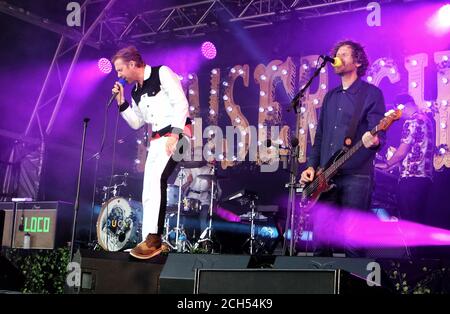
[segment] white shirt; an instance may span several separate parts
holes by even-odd
[[[153,131],[158,131],[169,125],[182,131],[189,116],[188,105],[188,101],[185,95],[178,77],[168,66],[161,66],[159,69],[159,78],[160,84],[156,83],[158,79],[158,75],[154,75],[151,79],[152,67],[146,65],[144,71],[144,81],[143,85],[140,89],[137,83],[133,90],[132,96],[138,96],[138,100],[132,97],[132,106],[123,104],[120,109],[122,116],[132,129],[139,129],[146,123],[151,124]]]

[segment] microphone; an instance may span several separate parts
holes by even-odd
[[[115,93],[113,94],[112,94],[107,104],[108,109],[115,98],[118,94],[119,93]],[[123,78],[121,78],[117,81],[123,86],[127,85],[126,84],[126,80]]]
[[[343,65],[342,60],[338,57],[334,57],[334,58],[329,56],[323,55],[320,56],[324,61],[329,62],[330,62],[333,67],[338,67],[342,65]]]

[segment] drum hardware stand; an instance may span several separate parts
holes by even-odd
[[[178,236],[176,234],[176,237],[183,239],[178,241],[181,243],[173,245],[170,241],[170,235],[174,232],[176,232],[174,230],[170,230],[170,224],[169,222],[171,217],[172,217],[176,214],[172,213],[165,220],[165,233],[162,238],[162,242],[166,243],[172,250],[175,250],[179,252],[188,252],[191,250],[192,246],[188,239],[182,224],[180,228],[173,228],[179,231]]]
[[[182,252],[186,250],[186,244],[189,250],[191,245],[187,239],[187,237],[184,231],[184,228],[180,227],[181,206],[182,202],[182,189],[183,181],[185,177],[185,167],[180,167],[180,172],[178,178],[180,180],[179,189],[178,199],[177,218],[177,223],[175,229],[175,247],[172,247],[169,240],[169,234],[173,231],[167,232],[166,238],[167,236],[167,242],[170,246],[178,252]],[[182,236],[184,240],[180,240],[180,236]],[[169,226],[167,220],[167,228]],[[165,230],[169,230],[168,228]]]
[[[211,179],[211,189],[210,204],[208,213],[209,219],[208,226],[201,234],[199,238],[199,239],[194,246],[194,249],[197,249],[200,244],[205,242],[209,242],[211,246],[211,252],[209,253],[213,253],[212,243],[213,245],[212,236],[212,227],[213,209],[214,205],[215,185],[214,179],[215,171],[215,167],[214,165],[211,169],[211,175],[213,176]]]
[[[256,208],[255,201],[253,198],[250,203],[251,214],[250,217],[249,222],[250,220],[250,236],[246,241],[244,244],[249,241],[249,245],[250,249],[249,251],[251,256],[252,255],[254,254],[255,231],[255,218],[256,214],[255,210]]]

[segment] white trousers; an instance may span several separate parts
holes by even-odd
[[[169,137],[160,137],[162,138],[155,139],[151,141],[146,161],[144,174],[143,191],[142,196],[143,212],[142,235],[144,239],[149,233],[154,234],[158,233],[158,221],[160,213],[161,201],[161,179],[163,172],[167,165],[171,156],[166,153],[166,144]]]

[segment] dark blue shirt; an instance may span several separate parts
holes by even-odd
[[[325,95],[320,114],[313,147],[307,159],[307,165],[315,168],[319,167],[325,167],[326,164],[335,153],[343,147],[345,137],[354,112],[356,107],[362,105],[357,103],[359,93],[364,92],[364,87],[366,87],[366,95],[360,115],[360,119],[354,137],[354,143],[360,140],[365,132],[372,130],[380,121],[383,118],[386,111],[383,94],[379,88],[358,78],[346,91],[341,85],[330,91]],[[345,174],[354,174],[373,175],[373,161],[377,150],[381,145],[368,149],[363,146],[345,163],[341,169],[340,173]],[[384,140],[384,131],[377,134],[382,144]]]

